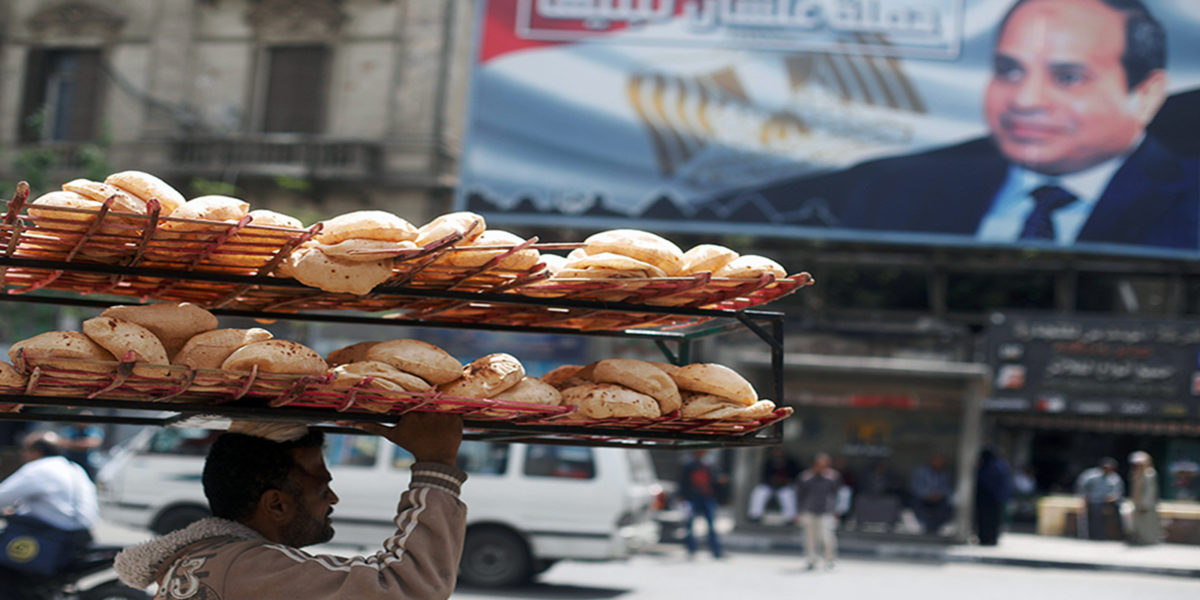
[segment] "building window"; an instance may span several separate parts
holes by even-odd
[[[592,450],[586,447],[539,445],[530,445],[527,450],[524,468],[525,475],[533,477],[546,477],[576,479],[592,479],[596,476]]]
[[[329,49],[323,46],[282,46],[269,49],[268,56],[266,97],[262,122],[264,132],[293,133],[320,133],[323,127],[324,103],[329,55]]]
[[[24,94],[20,113],[19,138],[22,142],[53,141],[87,141],[95,138],[100,110],[101,86],[101,57],[99,49],[56,49],[31,49],[27,59]]]

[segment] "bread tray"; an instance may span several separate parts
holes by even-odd
[[[0,417],[20,418],[22,406],[62,406],[157,411],[194,415],[199,414],[278,420],[295,420],[313,423],[364,420],[392,422],[410,411],[460,413],[476,438],[613,446],[672,444],[749,445],[768,443],[749,435],[790,416],[791,408],[780,408],[766,418],[750,420],[683,419],[677,412],[658,418],[586,419],[575,413],[573,408],[444,395],[437,392],[398,392],[371,388],[369,379],[353,387],[333,386],[330,376],[225,371],[129,362],[56,359],[29,369],[29,380],[24,387],[0,386]],[[17,355],[14,362],[19,370],[26,367],[24,355]],[[117,418],[115,422],[130,422],[129,418]]]
[[[707,273],[681,277],[617,279],[554,279],[540,262],[520,271],[500,267],[504,258],[527,248],[566,249],[580,244],[541,244],[535,236],[512,246],[471,247],[499,251],[488,263],[473,267],[453,267],[447,257],[464,249],[455,246],[462,234],[454,234],[420,247],[393,251],[392,277],[365,296],[325,292],[276,275],[280,264],[292,250],[319,234],[322,225],[301,229],[256,225],[249,216],[235,223],[162,217],[157,202],[150,201],[146,215],[111,211],[112,198],[98,210],[39,206],[35,215],[23,214],[29,189],[22,183],[0,219],[0,269],[6,294],[26,294],[42,289],[135,298],[141,301],[191,302],[205,308],[290,314],[325,310],[402,311],[404,319],[520,326],[535,324],[586,330],[617,330],[694,324],[708,319],[704,316],[630,311],[629,305],[737,311],[774,301],[812,283],[808,272],[777,279],[767,274],[756,279],[713,278]],[[543,303],[501,303],[462,298],[461,293],[544,299]],[[614,309],[550,307],[558,300],[597,301],[615,304]],[[430,291],[458,292],[459,297],[438,297]]]

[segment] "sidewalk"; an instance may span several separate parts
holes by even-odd
[[[997,546],[989,547],[970,544],[951,544],[935,540],[842,532],[839,536],[839,552],[848,556],[863,556],[889,560],[910,560],[951,563],[971,563],[1046,568],[1118,571],[1200,578],[1200,545],[1164,544],[1142,547],[1130,547],[1121,542],[1095,541],[1021,533],[1004,533]],[[732,551],[791,552],[800,553],[804,552],[802,529],[781,527],[755,527],[747,529],[731,529],[721,540]]]

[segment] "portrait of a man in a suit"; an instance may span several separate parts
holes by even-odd
[[[759,191],[773,206],[821,193],[835,216],[834,226],[856,229],[962,235],[984,242],[1059,245],[1082,243],[1126,244],[1196,250],[1200,224],[1200,159],[1175,153],[1146,130],[1163,104],[1168,92],[1165,30],[1140,0],[1019,0],[1001,22],[995,43],[991,78],[983,93],[983,111],[990,136],[918,154],[874,160],[835,174],[773,186]]]

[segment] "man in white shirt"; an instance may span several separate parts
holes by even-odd
[[[55,432],[36,432],[23,439],[22,457],[26,463],[0,484],[0,510],[5,514],[16,514],[37,519],[55,528],[78,533],[76,544],[83,545],[91,540],[90,530],[98,520],[98,505],[96,488],[82,467],[62,456],[61,438]],[[26,576],[0,567],[0,589],[15,589],[15,585],[9,585],[6,581],[20,581]]]

